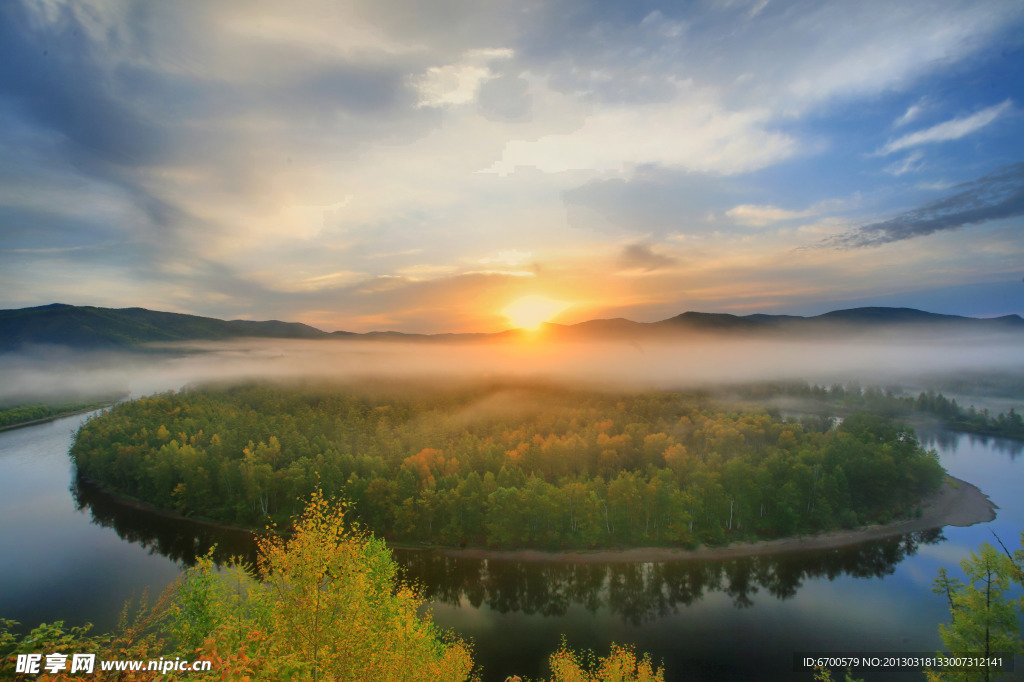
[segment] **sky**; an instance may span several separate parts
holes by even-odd
[[[158,309],[216,317],[301,321],[329,331],[494,332],[514,326],[506,310],[525,299],[545,302],[545,317],[563,323],[614,317],[653,322],[687,311],[811,314],[864,305],[891,305],[978,317],[1024,312],[1024,2],[1006,1],[699,0],[694,2],[481,0],[307,2],[10,0],[0,7],[0,309],[53,303]]]

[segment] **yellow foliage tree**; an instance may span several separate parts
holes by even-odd
[[[580,654],[571,650],[563,639],[561,646],[549,659],[553,677],[550,682],[664,682],[664,669],[655,668],[647,655],[637,660],[634,648],[627,646],[620,646],[613,643],[609,655],[595,660],[591,652]]]
[[[273,535],[259,541],[261,582],[246,578],[240,570],[217,574],[209,561],[201,562],[184,581],[190,592],[183,592],[178,605],[179,641],[203,641],[198,654],[214,661],[212,675],[223,679],[392,680],[466,680],[474,664],[467,644],[442,634],[427,616],[419,615],[424,602],[413,589],[397,580],[397,567],[384,543],[344,523],[345,506],[327,501],[316,491],[289,538]]]

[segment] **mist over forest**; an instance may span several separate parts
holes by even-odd
[[[447,383],[491,378],[540,379],[614,389],[686,389],[765,381],[802,381],[824,385],[852,382],[910,389],[958,386],[966,395],[974,383],[1008,382],[1024,365],[1024,346],[1015,335],[995,334],[984,336],[949,335],[924,342],[918,337],[889,336],[884,338],[804,341],[706,336],[687,340],[639,342],[634,340],[546,343],[526,339],[504,343],[425,343],[394,341],[324,341],[252,339],[172,344],[146,347],[145,352],[76,351],[58,347],[41,347],[0,355],[0,401],[11,403],[66,397],[126,393],[135,397],[209,381],[319,379],[399,378]],[[999,396],[998,386],[983,393]]]

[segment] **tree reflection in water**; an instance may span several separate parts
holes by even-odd
[[[724,560],[686,560],[651,563],[575,563],[551,561],[527,562],[509,560],[452,557],[440,551],[396,549],[393,554],[411,582],[419,584],[429,600],[453,606],[488,607],[498,612],[562,616],[573,606],[581,606],[592,613],[604,608],[633,626],[674,614],[712,592],[728,594],[736,608],[752,608],[755,596],[762,592],[782,601],[794,597],[805,580],[824,577],[830,580],[846,575],[862,578],[881,577],[893,573],[897,564],[916,553],[920,544],[935,544],[946,540],[939,528],[843,548]],[[72,493],[79,511],[89,510],[95,524],[114,529],[119,536],[188,567],[215,546],[214,557],[220,563],[235,555],[254,564],[255,546],[252,533],[170,517],[134,508],[80,480],[72,484]]]
[[[823,577],[831,580],[844,575],[865,578],[892,575],[897,564],[916,553],[920,544],[935,544],[946,540],[939,528],[843,548],[714,561],[706,560],[686,560],[654,563],[591,563],[525,562],[508,560],[456,558],[437,551],[395,550],[395,556],[409,579],[421,585],[430,600],[455,606],[469,602],[474,608],[484,604],[501,613],[514,612],[552,616],[564,615],[571,605],[579,605],[592,612],[605,608],[634,626],[672,614],[715,591],[729,595],[737,609],[754,606],[754,596],[762,591],[779,600],[794,597],[805,580]]]
[[[1012,460],[1016,460],[1024,451],[1024,441],[974,434],[965,434],[944,429],[938,429],[918,428],[917,432],[922,446],[928,449],[936,448],[948,453],[955,454],[962,445],[972,450],[979,445],[990,448],[994,451],[1006,455]]]
[[[70,490],[77,510],[84,513],[88,508],[93,524],[114,529],[120,538],[140,545],[153,554],[162,554],[185,568],[196,564],[196,557],[205,555],[214,547],[214,559],[220,564],[233,557],[239,557],[245,562],[255,565],[256,551],[253,533],[169,516],[144,509],[137,509],[124,501],[108,494],[86,480],[72,479]]]

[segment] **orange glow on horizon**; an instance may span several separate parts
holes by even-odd
[[[538,295],[532,295],[515,300],[501,312],[516,328],[530,329],[538,327],[543,323],[567,309],[572,304]]]

